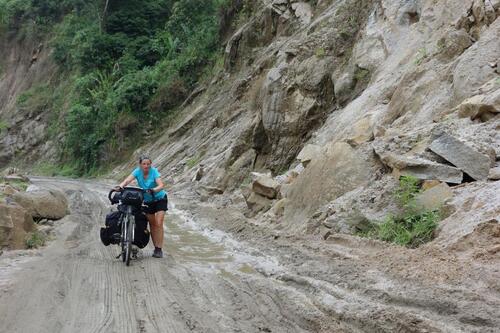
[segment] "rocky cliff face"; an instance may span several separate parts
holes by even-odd
[[[20,41],[15,35],[3,33],[0,42],[0,121],[1,125],[0,152],[0,166],[4,167],[10,164],[18,165],[22,162],[30,164],[41,159],[46,160],[55,159],[57,155],[57,143],[46,140],[49,126],[55,112],[48,103],[49,99],[43,100],[44,94],[38,91],[37,100],[22,104],[23,94],[27,97],[32,94],[34,89],[49,89],[50,84],[59,79],[57,66],[53,62],[50,55],[51,51],[42,41],[26,38]]]
[[[379,219],[396,209],[388,194],[394,188],[399,175],[412,175],[422,180],[442,182],[457,187],[453,192],[488,191],[499,202],[494,180],[498,179],[500,87],[499,63],[500,45],[500,2],[492,0],[332,1],[292,1],[265,0],[256,2],[249,18],[237,28],[227,42],[223,70],[209,85],[202,87],[188,100],[174,127],[157,140],[137,151],[150,153],[167,178],[180,190],[194,189],[202,199],[247,208],[242,199],[243,195],[252,211],[246,215],[273,222],[288,232],[327,232],[332,229],[351,233],[361,221]],[[246,189],[253,171],[270,172],[279,186],[276,200]],[[499,211],[498,203],[483,207],[487,216]],[[116,168],[115,173],[126,172],[132,165]],[[470,228],[484,221],[470,219]],[[221,198],[214,193],[225,193]]]

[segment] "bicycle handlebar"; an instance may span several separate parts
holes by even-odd
[[[108,194],[108,198],[111,203],[114,204],[118,203],[119,199],[118,200],[114,200],[113,192],[114,193],[119,193],[123,191],[124,190],[129,189],[137,191],[139,190],[145,193],[149,191],[138,187],[124,187],[119,190],[111,189],[111,190]]]
[[[114,189],[112,189],[108,194],[108,198],[111,203],[114,204],[117,202],[114,202],[113,197],[113,195],[112,197],[113,193],[115,193],[120,192]]]

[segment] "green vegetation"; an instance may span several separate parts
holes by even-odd
[[[30,233],[29,233],[25,239],[25,244],[28,249],[33,249],[38,248],[45,245],[47,240],[45,235],[37,230],[36,230]]]
[[[364,68],[362,68],[356,65],[355,67],[354,76],[354,77],[356,84],[359,84],[365,87],[369,82],[371,78],[371,74],[369,70]]]
[[[414,61],[414,64],[418,66],[418,65],[422,64],[424,60],[428,57],[428,53],[426,48],[424,47],[423,47],[418,50],[416,57]]]
[[[435,230],[438,224],[439,218],[438,212],[430,211],[417,214],[407,214],[402,217],[397,217],[389,216],[380,225],[373,224],[372,228],[361,235],[363,236],[378,239],[385,241],[412,248],[417,247],[433,239]]]
[[[242,181],[240,185],[241,188],[248,186],[252,183],[252,178],[251,174],[247,174]]]
[[[1,133],[8,128],[8,124],[3,120],[0,120],[0,133]]]
[[[52,163],[42,162],[34,166],[33,171],[35,174],[52,177],[56,176],[69,177],[73,177],[77,176],[77,172],[73,166],[67,164],[57,165]]]
[[[401,176],[399,182],[399,188],[395,192],[395,196],[403,207],[413,210],[414,200],[416,196],[420,193],[419,185],[420,181],[418,178],[411,176]]]
[[[187,160],[186,164],[190,169],[199,164],[200,160],[201,160],[199,156],[194,156],[196,157],[193,157],[188,160]]]
[[[415,197],[420,193],[419,182],[417,178],[409,176],[401,176],[399,187],[394,194],[396,198],[402,206],[404,211],[403,215],[398,217],[393,216],[389,216],[381,223],[372,223],[368,229],[358,233],[361,236],[378,239],[396,244],[413,248],[417,247],[433,239],[435,230],[437,228],[440,217],[438,211],[417,211],[415,203]]]
[[[51,107],[54,100],[53,88],[46,84],[41,84],[30,89],[19,95],[17,101],[17,105],[21,110],[25,110],[30,112],[39,113],[46,109]]]
[[[26,191],[30,183],[22,180],[10,180],[6,183],[8,184],[14,188],[19,191]]]
[[[36,36],[33,32],[50,36],[54,59],[63,71],[60,75],[66,79],[34,87],[19,97],[18,104],[21,109],[37,112],[42,109],[54,110],[53,126],[50,134],[56,136],[63,132],[65,139],[61,151],[62,161],[80,175],[94,173],[102,167],[123,158],[123,154],[141,143],[143,131],[159,130],[155,126],[170,117],[201,78],[213,75],[213,68],[222,68],[221,56],[220,15],[229,4],[229,0],[152,0],[148,1],[132,0],[0,0],[0,25],[16,33],[19,39]]]
[[[325,57],[326,53],[325,49],[321,47],[320,47],[315,50],[315,54],[318,58],[322,58]]]

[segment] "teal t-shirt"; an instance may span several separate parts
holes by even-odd
[[[153,167],[150,168],[148,177],[145,180],[143,172],[139,167],[133,170],[132,174],[136,179],[139,187],[146,190],[155,188],[157,185],[155,180],[162,176],[157,169]],[[145,203],[151,202],[159,200],[165,197],[167,193],[165,190],[161,190],[161,191],[154,194],[154,197],[146,192],[143,199]]]

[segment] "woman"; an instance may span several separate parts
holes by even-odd
[[[163,231],[163,223],[166,210],[168,210],[168,198],[159,172],[156,168],[152,167],[152,160],[148,157],[144,156],[139,158],[139,166],[116,188],[117,190],[122,189],[129,184],[135,179],[137,182],[139,187],[146,190],[144,197],[144,202],[147,206],[145,212],[150,225],[151,233],[155,249],[153,255],[156,258],[162,258],[163,256],[162,247],[164,234]]]

